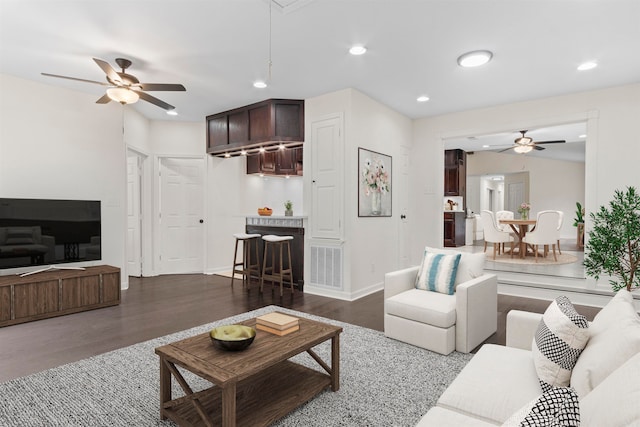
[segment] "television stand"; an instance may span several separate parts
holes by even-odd
[[[35,271],[27,276],[21,277],[17,275],[0,276],[0,327],[105,307],[112,306],[120,304],[121,297],[120,268],[104,265],[83,268],[79,267],[65,267],[47,268],[34,275]]]
[[[53,270],[80,270],[82,271],[86,269],[83,267],[61,266],[51,265],[48,267],[20,274],[17,274],[21,277],[25,277],[31,275],[48,271]]]

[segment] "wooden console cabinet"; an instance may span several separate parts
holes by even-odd
[[[88,267],[84,270],[53,270],[22,277],[17,275],[5,276],[0,276],[0,327],[74,313],[120,304],[120,268],[105,266]]]

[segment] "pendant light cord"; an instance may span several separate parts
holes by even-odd
[[[269,82],[271,82],[272,72],[272,4],[273,0],[270,0],[269,3],[269,49],[268,70],[268,78]]]

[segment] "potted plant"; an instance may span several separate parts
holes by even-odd
[[[593,228],[589,232],[589,240],[587,244],[584,263],[587,274],[598,280],[599,276],[603,273],[611,277],[609,281],[614,291],[625,288],[629,291],[640,286],[640,279],[638,268],[640,261],[640,195],[634,187],[627,187],[626,193],[616,189],[614,196],[608,207],[602,205],[596,213],[591,213],[590,217],[593,223]],[[616,277],[621,280],[614,280]]]
[[[584,224],[584,217],[585,211],[580,202],[576,202],[576,211],[575,213],[576,217],[574,218],[574,222],[573,226],[578,227],[578,224]]]
[[[292,202],[289,200],[288,200],[284,203],[285,211],[285,216],[292,216],[293,214],[292,206],[293,206]]]
[[[574,221],[573,226],[577,228],[577,246],[580,248],[584,247],[584,220],[585,210],[583,206],[582,206],[580,202],[576,202],[576,209]]]

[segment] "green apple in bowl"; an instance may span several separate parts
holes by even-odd
[[[238,351],[246,349],[253,341],[255,339],[256,331],[251,327],[243,325],[227,325],[214,328],[210,332],[210,337],[213,343],[223,350]]]

